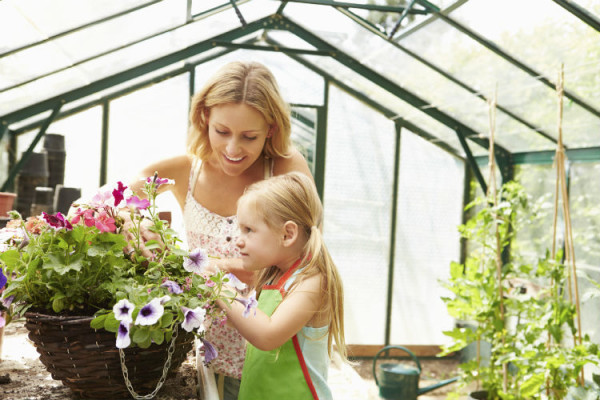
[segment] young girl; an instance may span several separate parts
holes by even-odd
[[[237,242],[242,258],[243,268],[249,271],[259,271],[257,281],[258,311],[249,313],[242,302],[219,305],[226,311],[228,318],[249,343],[242,378],[239,399],[332,399],[326,380],[333,339],[342,358],[346,359],[343,318],[343,292],[341,278],[325,246],[319,227],[322,222],[322,206],[312,180],[303,174],[292,172],[255,183],[248,188],[238,202],[237,216],[241,234]]]

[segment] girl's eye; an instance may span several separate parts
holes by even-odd
[[[246,136],[245,139],[249,141],[253,141],[257,139],[257,136],[250,137]]]
[[[215,130],[216,132],[221,135],[225,135],[229,132],[226,131],[223,131],[216,129]]]

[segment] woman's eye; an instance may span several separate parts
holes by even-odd
[[[257,139],[257,136],[250,137],[246,136],[245,139],[249,141],[253,141]]]
[[[223,131],[216,129],[215,130],[216,132],[221,135],[225,135],[229,132],[226,131]]]

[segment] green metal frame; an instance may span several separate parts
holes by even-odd
[[[423,9],[415,9],[408,7],[396,6],[392,6],[373,4],[358,3],[334,1],[335,0],[286,0],[281,3],[300,3],[318,5],[347,8],[353,8],[374,11],[399,13],[402,14],[406,12],[410,14],[415,14],[426,15],[430,13],[429,8]]]
[[[391,336],[392,308],[394,280],[395,250],[395,244],[397,221],[398,196],[399,178],[400,173],[401,135],[402,127],[400,123],[395,123],[395,146],[394,165],[393,186],[391,204],[390,244],[390,248],[388,256],[388,278],[387,285],[385,334],[384,345],[389,345]]]
[[[600,18],[599,18],[579,5],[573,1],[567,0],[552,0],[556,3],[599,32],[600,32]]]

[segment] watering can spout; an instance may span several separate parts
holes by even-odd
[[[458,379],[458,377],[454,377],[446,380],[440,381],[432,385],[418,389],[418,395],[420,395],[431,391],[447,385],[456,382]]]

